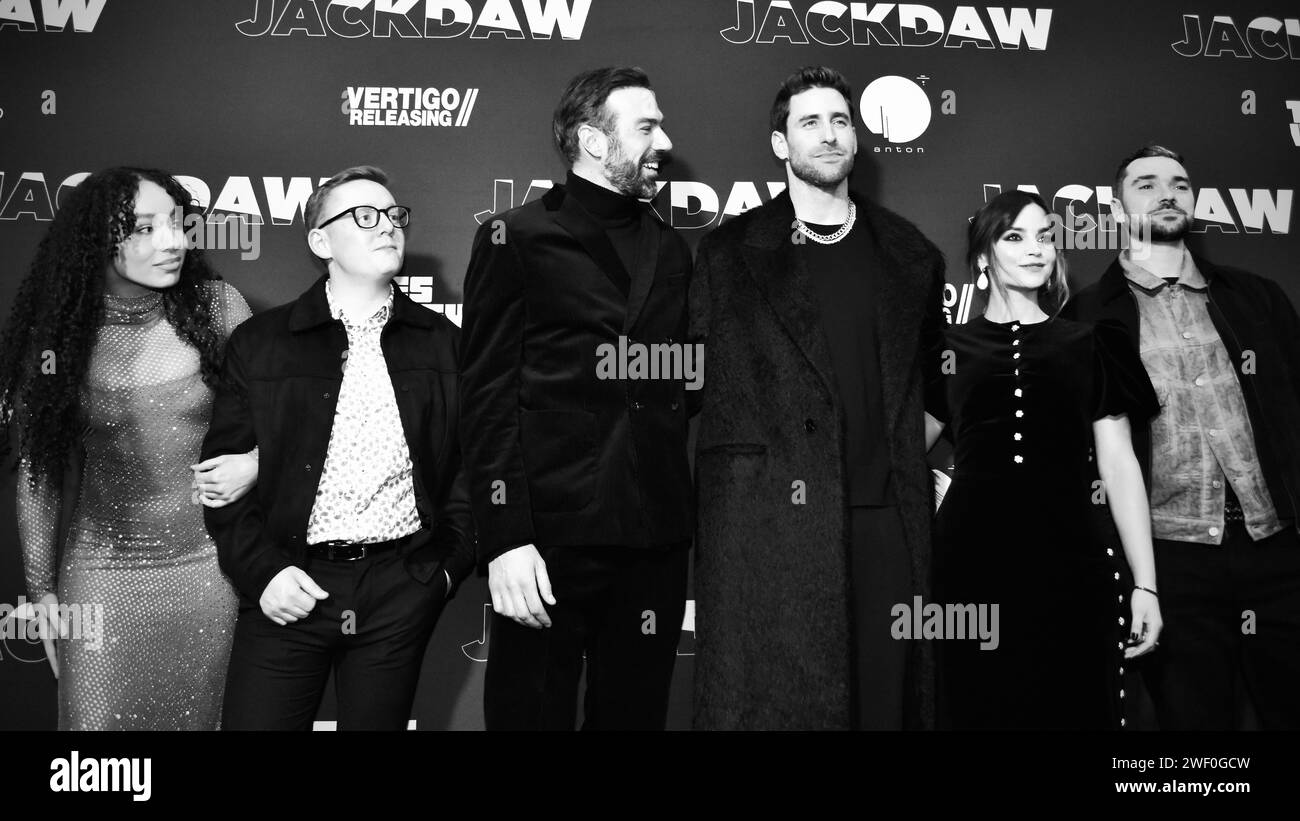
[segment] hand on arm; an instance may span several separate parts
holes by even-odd
[[[214,508],[222,507],[242,497],[256,484],[258,473],[258,451],[256,447],[246,453],[218,455],[190,466],[194,474],[192,486],[195,490],[192,502]]]

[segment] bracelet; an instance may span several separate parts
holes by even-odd
[[[1154,590],[1141,586],[1135,585],[1134,588],[1136,590],[1141,590],[1149,593],[1154,596],[1158,598],[1158,593]]]

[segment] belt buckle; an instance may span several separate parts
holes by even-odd
[[[340,540],[333,540],[314,546],[324,549],[324,558],[328,561],[354,561],[367,557],[367,546]],[[342,555],[342,550],[360,550],[360,555]]]
[[[355,555],[341,555],[336,557],[332,556],[331,558],[336,561],[343,561],[350,562],[359,560],[365,558],[367,554],[367,549],[365,545],[350,543],[345,542],[331,549],[331,553],[336,549],[340,550],[347,549],[350,551],[360,551]]]

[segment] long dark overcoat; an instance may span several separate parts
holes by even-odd
[[[836,729],[850,726],[850,619],[848,577],[848,509],[843,454],[842,409],[813,286],[792,245],[794,209],[787,193],[730,221],[702,240],[691,288],[691,339],[704,342],[706,370],[696,454],[697,494],[695,726],[712,729]],[[881,387],[893,480],[911,560],[914,593],[928,598],[933,493],[924,453],[923,385],[942,322],[943,258],[911,222],[854,195],[859,217],[873,230],[881,257],[872,266],[878,303],[861,307],[874,312],[878,323]],[[907,726],[933,726],[933,665],[928,647],[914,645]]]

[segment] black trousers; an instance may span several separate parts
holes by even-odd
[[[403,730],[407,727],[425,649],[447,594],[445,574],[437,571],[427,585],[414,580],[406,570],[399,550],[393,549],[352,562],[314,560],[304,569],[330,597],[318,602],[306,618],[281,627],[262,614],[260,606],[241,597],[223,703],[222,729],[310,730],[332,669],[335,674],[339,729]]]
[[[896,603],[912,604],[911,566],[898,509],[894,506],[870,507],[851,507],[851,603],[853,640],[851,678],[852,706],[851,725],[854,729],[897,730],[904,728],[908,666],[912,642],[893,638],[891,632],[894,617],[891,612]]]
[[[577,718],[577,694],[585,656],[586,676],[583,730],[662,730],[666,722],[670,684],[684,615],[689,553],[687,549],[658,550],[617,547],[541,547],[556,604],[545,606],[553,626],[536,630],[497,614],[493,614],[485,686],[485,718],[487,730],[574,730]]]
[[[1164,629],[1158,647],[1145,663],[1144,672],[1161,730],[1235,730],[1235,685],[1240,671],[1264,729],[1300,729],[1300,539],[1292,527],[1259,542],[1252,541],[1241,523],[1229,523],[1220,546],[1155,540],[1155,554]]]

